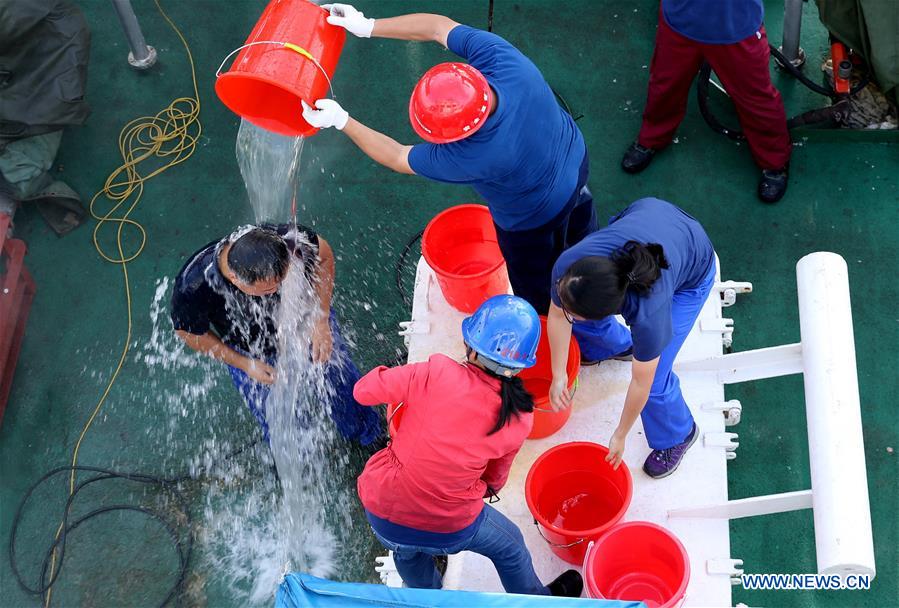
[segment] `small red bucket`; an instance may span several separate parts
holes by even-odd
[[[508,293],[509,281],[505,263],[498,245],[494,224],[486,205],[466,204],[450,208],[440,213],[431,220],[425,229],[422,239],[422,253],[427,263],[435,272],[438,284],[447,302],[456,309],[465,313],[471,313],[490,296]]]
[[[622,518],[630,503],[633,491],[632,479],[627,467],[623,462],[616,471],[605,460],[609,449],[593,442],[572,442],[555,446],[540,456],[530,468],[525,484],[525,497],[529,509],[541,534],[558,557],[572,564],[581,565],[589,542],[599,538]]]
[[[584,564],[583,575],[587,592],[590,598],[642,601],[650,608],[675,608],[683,604],[690,575],[689,558],[681,542],[667,529],[649,522],[628,522],[613,527],[589,547]]]
[[[541,336],[536,355],[536,365],[521,371],[519,375],[523,382],[525,388],[534,398],[534,411],[533,426],[528,438],[533,439],[548,437],[562,428],[571,416],[571,408],[565,408],[557,412],[553,411],[549,399],[549,392],[552,379],[552,366],[546,317],[541,316]],[[576,387],[580,364],[580,351],[573,335],[569,344],[567,369],[569,392]]]
[[[287,136],[313,136],[317,131],[302,118],[301,99],[311,105],[318,99],[329,96],[329,79],[333,77],[345,40],[345,29],[326,23],[329,12],[307,0],[272,0],[265,9],[245,43],[246,47],[239,52],[229,71],[218,77],[215,84],[216,93],[225,106],[258,127]],[[316,59],[319,65],[298,51],[282,43],[298,47]]]

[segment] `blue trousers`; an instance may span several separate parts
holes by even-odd
[[[396,567],[406,585],[411,588],[442,589],[442,580],[432,558],[437,555],[455,554],[464,551],[471,551],[488,557],[496,568],[504,588],[509,593],[537,595],[550,595],[549,589],[541,583],[534,570],[531,557],[520,531],[514,523],[490,506],[485,504],[485,515],[481,524],[471,537],[446,547],[423,547],[395,543],[374,531],[376,536],[383,546],[392,551]]]
[[[679,379],[672,369],[675,358],[692,328],[714,284],[715,267],[698,288],[675,292],[671,308],[673,337],[661,354],[647,402],[641,413],[641,417],[649,446],[653,449],[666,449],[683,442],[691,432],[694,424],[693,418],[681,392]],[[584,359],[601,361],[623,352],[632,346],[631,332],[628,328],[611,316],[597,321],[575,321],[573,330]]]
[[[380,417],[375,408],[362,406],[353,398],[353,387],[362,375],[351,359],[347,345],[340,333],[336,317],[332,310],[329,320],[332,334],[333,346],[331,358],[325,365],[324,373],[328,384],[334,388],[334,396],[330,400],[330,415],[341,435],[347,439],[358,440],[361,445],[369,445],[381,436],[383,431]],[[266,440],[270,442],[269,429],[265,414],[265,404],[271,390],[271,386],[255,382],[242,370],[229,365],[229,370],[234,385],[242,395],[247,405],[259,424]],[[277,362],[271,358],[268,363],[274,366]]]

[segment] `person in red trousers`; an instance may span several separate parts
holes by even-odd
[[[709,63],[734,103],[753,158],[762,171],[758,187],[758,198],[767,203],[777,202],[786,193],[791,146],[784,107],[780,95],[771,82],[769,70],[769,47],[763,24],[764,10],[762,0],[661,0],[659,23],[651,65],[648,95],[639,137],[625,152],[621,165],[624,171],[635,174],[647,167],[656,153],[670,143],[685,113],[690,87],[703,61]]]

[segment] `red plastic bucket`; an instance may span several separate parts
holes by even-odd
[[[585,585],[589,597],[599,599],[631,600],[644,602],[648,608],[675,608],[683,602],[690,576],[689,558],[681,542],[667,529],[649,522],[627,522],[613,527],[594,543],[587,552],[583,570]]]
[[[327,23],[328,11],[306,0],[272,0],[266,7],[244,45],[266,42],[289,43],[306,51],[318,61],[322,69],[302,54],[282,44],[255,44],[240,51],[230,70],[217,78],[214,89],[224,105],[256,126],[287,136],[309,136],[318,132],[302,118],[301,99],[312,105],[315,100],[328,96],[329,88],[328,79],[333,76],[346,36],[344,29]]]
[[[426,261],[436,274],[439,286],[448,303],[461,312],[471,313],[490,296],[508,293],[509,287],[508,272],[498,245],[494,224],[486,205],[466,204],[450,208],[440,213],[431,220],[425,229],[422,239],[422,252]]]
[[[555,446],[540,456],[530,468],[525,484],[525,497],[529,509],[541,534],[558,557],[572,564],[581,565],[589,542],[597,539],[618,522],[624,515],[631,501],[633,489],[630,472],[624,462],[616,471],[604,460],[608,453],[607,447],[590,442],[572,442]]]
[[[537,361],[535,366],[525,369],[518,375],[523,381],[525,389],[534,397],[535,406],[533,424],[529,439],[543,438],[552,435],[563,427],[570,417],[572,408],[565,408],[557,412],[552,411],[549,398],[549,391],[552,380],[552,366],[546,317],[541,316],[541,337],[536,354]],[[575,389],[580,366],[580,351],[573,335],[569,343],[567,371],[568,379],[568,390]]]

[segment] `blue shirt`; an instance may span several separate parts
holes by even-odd
[[[512,45],[497,35],[466,26],[457,26],[448,35],[448,48],[481,71],[496,94],[496,110],[478,131],[464,139],[446,144],[417,144],[412,149],[407,160],[415,173],[437,181],[471,185],[487,202],[495,222],[505,230],[526,230],[546,224],[561,212],[577,188],[579,168],[586,152],[583,136],[568,113],[559,106],[551,89],[536,66]]]
[[[680,290],[694,289],[702,285],[714,268],[715,254],[711,241],[698,221],[673,204],[654,198],[645,198],[637,201],[611,220],[608,226],[593,233],[561,254],[553,267],[551,296],[554,303],[561,306],[556,283],[576,261],[589,256],[608,257],[631,240],[645,244],[658,242],[662,247],[670,268],[661,270],[661,275],[647,295],[639,296],[634,291],[627,291],[620,313],[629,325],[632,333],[634,358],[640,361],[650,361],[659,356],[672,338],[671,312],[673,295]]]
[[[708,44],[729,44],[738,42],[757,32],[761,27],[764,16],[764,8],[762,0],[662,0],[662,13],[668,25],[679,34],[696,41]]]

